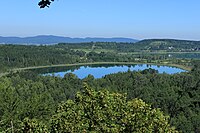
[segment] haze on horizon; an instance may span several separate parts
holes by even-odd
[[[39,0],[23,0],[11,1],[7,0],[5,1],[0,1],[0,18],[1,22],[0,27],[0,36],[16,36],[23,37],[41,35],[54,35],[70,37],[122,37],[138,39],[157,38],[183,39],[186,40],[200,40],[200,20],[199,16],[200,12],[199,8],[200,2],[199,0],[158,0],[102,0],[58,0],[53,2],[50,8],[40,9],[37,4]]]

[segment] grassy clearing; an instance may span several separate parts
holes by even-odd
[[[75,49],[73,50],[83,51],[87,53],[92,52],[100,53],[103,52],[116,52],[114,50],[104,49]]]
[[[122,52],[118,53],[120,54],[124,55],[122,54],[127,55],[133,55],[146,54],[200,54],[200,52],[168,52],[164,51],[152,52],[145,51],[141,52]]]

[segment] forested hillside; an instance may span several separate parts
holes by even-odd
[[[199,63],[195,63],[193,71],[184,73],[171,75],[165,74],[159,74],[155,71],[150,70],[146,70],[139,72],[135,72],[127,71],[129,72],[108,75],[100,79],[94,79],[94,77],[90,75],[84,79],[81,80],[72,74],[66,74],[64,78],[47,76],[40,76],[34,73],[30,72],[17,73],[8,75],[5,77],[0,78],[0,120],[1,131],[10,130],[16,130],[23,128],[19,125],[25,125],[22,123],[27,123],[34,127],[44,127],[49,130],[51,127],[52,121],[48,121],[55,115],[57,117],[53,117],[53,124],[54,128],[61,128],[66,125],[57,125],[65,121],[60,121],[60,117],[59,113],[63,114],[64,119],[68,120],[67,114],[59,112],[65,110],[56,111],[60,104],[61,103],[71,99],[76,101],[75,94],[79,91],[83,91],[84,82],[90,87],[96,90],[101,90],[104,88],[112,92],[119,93],[126,93],[128,100],[139,98],[143,99],[147,104],[152,105],[153,108],[159,108],[163,111],[165,115],[169,115],[170,117],[169,121],[171,125],[176,127],[178,131],[189,132],[194,132],[198,133],[200,130],[200,88],[200,76]],[[67,103],[61,106],[69,107]],[[55,119],[59,119],[59,121],[54,121]],[[67,108],[66,111],[70,111]]]
[[[0,0],[1,21],[0,28],[0,133],[200,133],[200,24],[199,11],[200,0],[191,1],[187,0],[129,0],[125,1],[121,0],[56,0],[22,0]]]
[[[141,50],[148,51],[158,51],[160,50],[168,52],[185,52],[200,51],[200,41],[194,41],[182,40],[164,39],[147,39],[145,40],[140,41],[133,43],[125,43],[107,42],[95,42],[91,43],[96,47],[93,48],[98,49],[104,49],[116,51],[121,52],[141,52]],[[83,46],[86,44],[82,43]],[[81,45],[80,43],[79,45]]]
[[[143,127],[149,127],[152,133],[158,130],[176,132],[172,125],[179,131],[200,133],[200,77],[200,65],[199,61],[193,58],[197,54],[190,51],[192,55],[189,59],[182,59],[188,54],[179,54],[180,58],[168,56],[167,52],[162,50],[152,53],[145,49],[141,50],[140,48],[155,44],[155,39],[147,44],[140,42],[132,44],[130,43],[94,43],[62,44],[46,46],[4,45],[0,45],[0,73],[9,72],[5,75],[0,77],[0,132],[35,132],[39,130],[47,132],[53,132],[58,129],[66,133],[74,127],[78,130],[73,130],[74,132],[79,131],[91,131],[95,130],[108,131],[115,131],[119,130],[123,132],[128,131],[133,131],[132,127],[135,119],[134,117],[128,117],[125,120],[114,116],[112,122],[105,118],[110,116],[106,112],[109,111],[119,113],[120,116],[124,114],[120,111],[113,110],[115,105],[112,100],[107,102],[111,102],[108,109],[104,112],[89,112],[97,114],[99,121],[90,121],[91,117],[85,116],[78,116],[81,114],[74,114],[70,107],[81,112],[83,104],[75,106],[75,103],[80,103],[80,98],[77,102],[77,91],[83,92],[85,83],[91,88],[91,92],[95,95],[94,99],[98,101],[100,97],[96,97],[101,91],[107,93],[104,99],[109,99],[110,94],[119,95],[126,93],[127,102],[135,98],[132,106],[136,106],[138,102],[141,106],[146,108],[150,112],[156,110],[155,116],[159,114],[158,122],[167,124],[164,130],[162,123],[159,128],[152,126],[156,117],[149,117],[146,113],[139,111],[138,114],[142,113],[148,122],[141,119],[146,124],[141,126],[142,130],[147,131]],[[65,74],[64,78],[51,76],[43,76],[33,71],[28,70],[24,71],[10,71],[13,69],[36,66],[80,63],[81,62],[128,62],[153,63],[157,64],[161,63],[181,65],[191,67],[193,67],[192,71],[173,75],[165,74],[158,74],[154,69],[148,69],[140,72],[130,71],[123,73],[111,74],[99,79],[95,79],[92,75],[80,80],[75,74]],[[82,119],[87,121],[75,122],[72,126],[69,130],[64,123],[72,123],[71,119],[75,117],[68,117],[67,114],[76,115],[77,119]],[[186,51],[192,48],[184,46],[182,42],[177,42],[177,49],[182,48]],[[131,104],[128,102],[119,106],[124,107]],[[96,103],[93,108],[103,106]],[[189,45],[193,48],[199,45],[193,42],[195,45]],[[130,108],[126,108],[126,113],[130,113]],[[130,123],[125,122],[127,119],[131,119]],[[136,101],[141,98],[144,102]],[[171,43],[168,39],[165,43]],[[141,52],[129,52],[133,50]],[[81,92],[82,96],[88,96]],[[83,129],[80,124],[84,124]],[[71,103],[69,105],[63,102]],[[161,112],[156,109],[160,108]],[[102,89],[108,90],[106,92]],[[62,115],[63,119],[60,118]],[[120,123],[115,122],[120,121]]]
[[[156,41],[150,40],[146,40],[136,43],[105,43],[101,42],[93,43],[94,42],[88,43],[74,43],[62,44],[47,46],[36,46],[30,45],[32,46],[20,45],[0,45],[0,72],[4,72],[9,70],[13,68],[20,68],[36,66],[42,66],[62,64],[68,64],[90,62],[132,62],[155,63],[167,62],[172,63],[181,63],[181,60],[177,60],[177,58],[200,58],[200,53],[198,53],[200,47],[198,42],[182,41],[174,41],[177,43],[171,42],[168,40],[163,43]],[[158,46],[162,49],[157,50],[153,52],[150,52],[149,46]],[[188,53],[180,53],[180,49],[184,49],[181,51],[191,51]],[[165,52],[167,51],[179,51],[177,54],[177,52],[171,53]],[[168,47],[174,47],[170,50],[168,48]],[[153,45],[155,43],[160,45]],[[188,45],[188,43],[192,44],[194,45]],[[166,47],[169,50],[165,50]],[[161,45],[165,47],[160,47]]]
[[[138,49],[145,50],[158,50],[175,51],[182,51],[180,52],[189,51],[199,51],[200,49],[200,41],[193,41],[181,40],[165,39],[151,39],[147,40],[143,40],[139,42],[135,43],[135,45]]]
[[[15,45],[0,45],[0,63],[1,61],[0,67],[0,71],[4,71],[5,69],[12,68],[16,68],[34,66],[49,65],[56,64],[60,64],[64,63],[69,64],[80,62],[84,62],[81,57],[82,57],[86,54],[84,52],[80,51],[73,51],[71,50],[67,47],[61,47],[57,45],[55,46],[35,46]]]

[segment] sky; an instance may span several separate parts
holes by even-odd
[[[56,0],[51,4],[50,8],[40,9],[37,4],[38,4],[39,0],[0,0],[0,36],[16,36],[23,37],[41,35],[54,35],[70,37],[125,37],[137,39],[164,38],[191,40],[200,40],[200,0]]]

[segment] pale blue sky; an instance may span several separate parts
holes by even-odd
[[[170,38],[183,39],[200,40],[200,0],[55,0],[49,8],[44,9],[40,9],[37,4],[39,0],[0,0],[0,36],[19,36],[24,37],[24,36],[47,35],[59,35],[71,37],[127,37],[139,39],[150,38]]]

